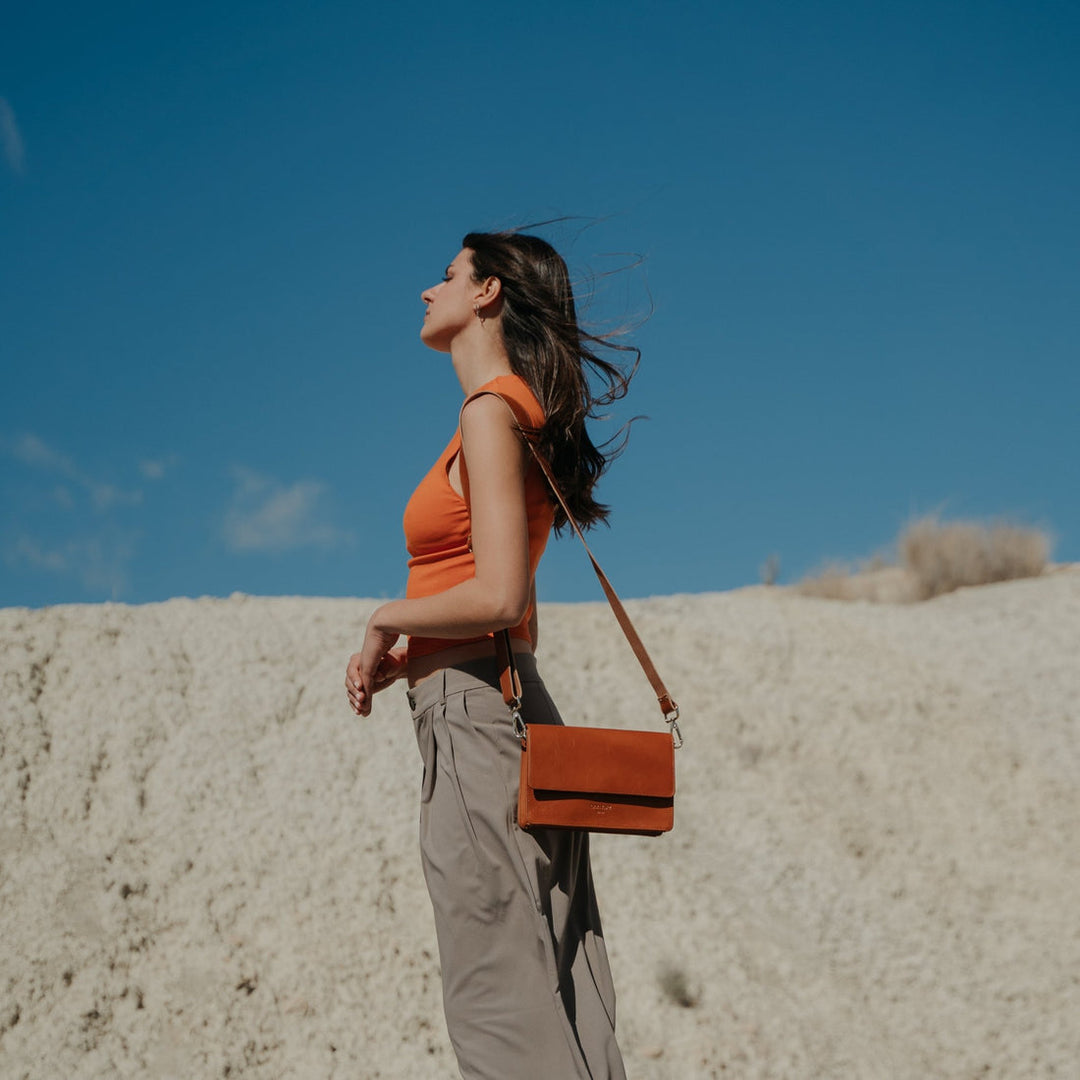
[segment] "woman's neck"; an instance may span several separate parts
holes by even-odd
[[[451,360],[464,393],[468,396],[496,377],[513,373],[507,354],[500,340],[493,336],[499,331],[497,325],[491,325],[490,330],[477,324],[472,334],[461,334],[451,347]]]

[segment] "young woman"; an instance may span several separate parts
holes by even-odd
[[[355,714],[368,716],[374,694],[404,675],[424,766],[420,822],[422,863],[435,915],[448,1029],[464,1080],[620,1080],[626,1076],[614,1032],[615,999],[591,877],[587,832],[519,830],[516,817],[520,749],[498,683],[492,634],[508,627],[523,685],[523,715],[529,723],[562,723],[537,673],[533,652],[538,640],[534,576],[551,528],[566,524],[524,439],[529,438],[549,462],[578,523],[585,528],[605,519],[608,510],[593,498],[593,487],[610,458],[592,443],[584,425],[593,408],[625,394],[628,378],[619,366],[598,356],[598,347],[626,350],[580,330],[566,263],[546,241],[520,232],[469,233],[440,283],[424,291],[423,343],[449,355],[465,395],[456,432],[407,505],[403,521],[410,558],[406,598],[379,606],[368,623],[362,649],[348,660],[346,689]],[[597,398],[590,391],[587,368],[607,385]],[[408,635],[408,647],[395,646],[400,634]]]

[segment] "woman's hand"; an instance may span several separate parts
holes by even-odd
[[[350,705],[356,715],[370,716],[373,695],[390,685],[406,673],[406,647],[395,647],[399,633],[378,626],[378,610],[369,621],[361,651],[351,656],[347,665],[346,688]]]

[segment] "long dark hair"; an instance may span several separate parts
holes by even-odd
[[[586,429],[586,418],[596,418],[598,410],[625,396],[640,357],[638,348],[611,340],[611,335],[593,335],[579,327],[571,282],[565,261],[547,241],[515,230],[490,233],[477,232],[466,234],[461,245],[472,252],[473,280],[479,284],[489,277],[499,278],[502,288],[501,332],[512,370],[528,384],[545,412],[545,424],[537,431],[528,433],[548,461],[577,523],[584,529],[606,521],[610,509],[593,498],[595,484],[625,443],[625,434],[595,446]],[[597,348],[633,357],[628,367],[599,356]],[[555,504],[555,527],[558,531],[567,523],[562,508]],[[599,378],[603,388],[594,395],[588,372]]]

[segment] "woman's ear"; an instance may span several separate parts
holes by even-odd
[[[479,287],[475,302],[482,306],[486,306],[494,302],[500,298],[502,288],[500,279],[489,275]]]

